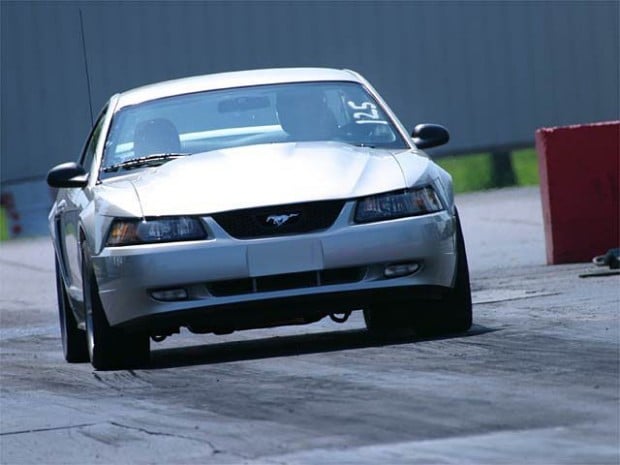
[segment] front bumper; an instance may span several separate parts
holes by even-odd
[[[351,224],[352,206],[346,206],[340,216],[328,230],[310,234],[246,240],[231,239],[210,216],[203,218],[211,240],[104,248],[101,253],[92,258],[102,303],[109,322],[112,326],[142,326],[154,328],[163,324],[184,326],[197,319],[213,318],[236,320],[245,316],[245,310],[253,313],[286,307],[307,309],[315,304],[316,311],[323,314],[361,308],[368,302],[387,299],[417,289],[431,292],[453,286],[456,261],[455,238],[455,220],[449,212],[444,211],[427,215],[366,224]],[[417,262],[420,266],[416,273],[394,278],[385,278],[384,269],[388,264]],[[164,289],[186,289],[188,299],[173,301],[162,301],[154,299],[151,292]],[[308,281],[316,273],[317,281]]]

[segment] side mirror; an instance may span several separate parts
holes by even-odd
[[[413,141],[416,146],[421,149],[429,148],[439,146],[447,143],[450,138],[448,131],[442,126],[434,124],[418,124],[412,132]]]
[[[82,166],[74,162],[68,162],[56,166],[49,171],[47,177],[47,182],[50,187],[59,188],[65,188],[84,187],[87,183],[88,175]]]

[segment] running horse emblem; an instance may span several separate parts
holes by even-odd
[[[272,223],[275,227],[279,227],[283,225],[287,222],[292,218],[299,216],[299,214],[297,213],[291,213],[293,214],[272,215],[268,216],[266,220],[267,223]]]

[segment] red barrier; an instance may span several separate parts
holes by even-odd
[[[620,213],[619,196],[620,121],[585,125],[539,129],[536,133],[536,146],[539,158],[540,182],[548,264],[590,261],[596,255],[604,254],[608,249],[620,246],[619,217]]]

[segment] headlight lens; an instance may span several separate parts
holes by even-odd
[[[429,186],[417,189],[412,189],[367,197],[363,199],[359,200],[356,208],[355,219],[356,223],[364,223],[404,217],[420,215],[439,211],[443,209],[442,205],[437,195],[432,187]]]
[[[118,246],[153,243],[196,240],[205,239],[207,235],[202,223],[197,218],[189,217],[173,217],[169,218],[160,218],[143,220],[133,219],[116,219],[111,226],[107,241],[107,246]]]

